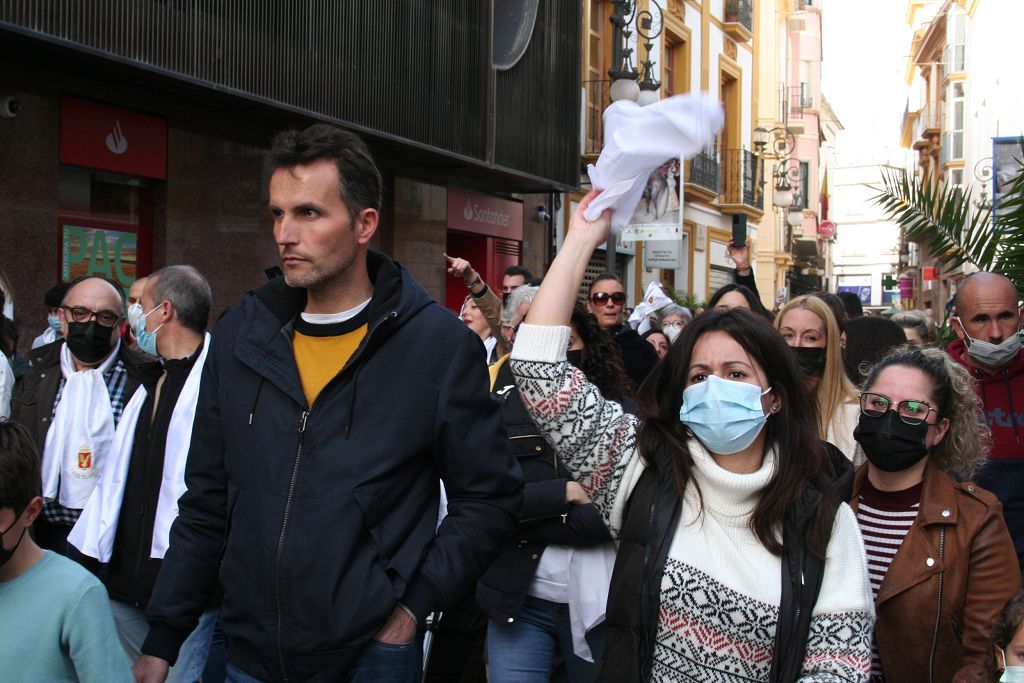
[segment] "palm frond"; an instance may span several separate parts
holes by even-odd
[[[911,176],[904,170],[883,172],[882,185],[874,199],[883,209],[888,218],[900,225],[906,239],[926,244],[929,252],[937,257],[946,269],[970,263],[983,271],[992,268],[1001,249],[989,209],[975,209],[970,202],[970,192],[964,192],[957,188],[936,189],[927,180]]]

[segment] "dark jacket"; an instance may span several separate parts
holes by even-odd
[[[655,366],[659,359],[652,345],[643,338],[627,324],[623,324],[609,331],[613,339],[620,348],[625,371],[635,387],[639,388],[648,375]]]
[[[598,545],[612,540],[596,507],[592,504],[570,506],[565,503],[566,484],[571,477],[558,461],[551,447],[544,439],[522,402],[506,357],[499,361],[492,390],[502,407],[502,413],[512,446],[526,480],[520,525],[516,535],[479,581],[476,591],[477,605],[492,619],[503,621],[518,615],[544,549],[549,544],[581,547]]]
[[[940,470],[929,465],[925,470],[918,515],[893,558],[877,594],[875,635],[886,681],[990,681],[984,665],[991,653],[991,630],[1005,603],[1020,590],[1021,579],[1012,544],[996,497],[971,482],[958,483]],[[851,505],[856,510],[859,506],[858,497],[867,475],[867,465],[858,470]]]
[[[31,357],[32,369],[21,381],[18,391],[12,400],[11,419],[22,424],[31,432],[38,449],[42,452],[54,409],[54,403],[62,375],[60,367],[60,354],[65,341],[61,338],[51,343],[32,350]],[[160,367],[154,358],[130,348],[122,341],[118,356],[128,370],[123,400],[127,403],[145,377],[160,374]]]
[[[287,287],[279,277],[249,295],[218,324],[204,370],[186,474],[187,493],[179,500],[179,515],[171,530],[170,546],[147,610],[151,628],[143,651],[172,661],[219,583],[224,593],[220,621],[229,642],[229,661],[263,680],[339,680],[401,600],[423,625],[427,613],[453,605],[468,591],[514,531],[521,502],[522,475],[510,451],[498,406],[489,396],[481,341],[450,313],[439,307],[403,268],[381,253],[368,253],[368,268],[374,291],[368,310],[369,332],[347,364],[309,407],[297,372],[291,340],[292,323],[305,304],[305,290]],[[441,476],[448,494],[448,515],[435,536]]]
[[[947,347],[947,352],[970,372],[977,382],[977,389],[986,421],[992,433],[992,448],[989,461],[975,474],[975,483],[994,494],[1002,504],[1004,518],[1014,542],[1020,568],[1024,568],[1024,349],[1007,367],[992,373],[973,366],[965,359],[966,347],[962,340],[957,339]]]
[[[665,565],[682,509],[681,500],[675,486],[671,463],[656,459],[647,467],[632,491],[625,512],[607,606],[607,640],[598,679],[610,683],[641,683],[649,681],[658,626],[662,579]],[[780,611],[769,681],[782,683],[796,680],[803,664],[811,615],[820,589],[824,568],[824,562],[807,551],[802,541],[806,528],[822,501],[822,493],[809,487],[802,498],[788,513],[783,531],[786,550],[782,558]],[[834,489],[845,496],[849,495],[853,468],[839,450],[825,444]],[[833,497],[833,506],[844,498]]]

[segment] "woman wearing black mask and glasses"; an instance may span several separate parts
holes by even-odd
[[[891,353],[872,368],[860,397],[861,414],[854,435],[868,459],[858,472],[851,504],[857,515],[867,552],[869,573],[877,607],[872,681],[984,681],[992,626],[1003,605],[1020,589],[1020,576],[1014,548],[995,496],[968,481],[987,456],[989,435],[982,421],[975,390],[967,371],[938,349]]]

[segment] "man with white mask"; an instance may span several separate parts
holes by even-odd
[[[36,523],[36,538],[41,546],[71,557],[94,571],[98,565],[94,559],[85,557],[67,542],[67,538],[98,481],[110,453],[115,430],[127,402],[147,373],[160,372],[156,364],[121,344],[120,331],[124,316],[123,293],[110,280],[96,276],[87,276],[72,282],[58,311],[63,339],[32,351],[32,366],[12,404],[11,418],[29,428],[42,454],[43,497],[46,501],[41,519]]]
[[[211,290],[205,278],[191,265],[170,266],[151,274],[139,299],[143,312],[136,320],[134,333],[141,350],[161,359],[163,373],[145,378],[124,409],[104,473],[68,540],[85,554],[107,565],[104,578],[121,642],[131,661],[136,661],[148,630],[145,612],[167,548],[170,526],[177,514],[177,500],[186,489],[184,475],[203,368],[210,339],[206,329],[211,307]],[[171,668],[168,680],[192,682],[202,677],[217,610],[208,608],[183,646],[175,666]]]
[[[950,323],[958,337],[946,350],[970,371],[975,379],[993,442],[989,462],[976,474],[976,483],[997,495],[1003,506],[1006,523],[1013,538],[1018,557],[1024,567],[1024,357],[1019,336],[1021,313],[1017,290],[1012,282],[1001,274],[980,271],[965,278],[954,298],[955,311]]]

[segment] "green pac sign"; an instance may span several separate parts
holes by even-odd
[[[64,224],[62,230],[61,274],[63,282],[69,282],[79,277],[97,275],[103,276],[119,282],[126,291],[136,279],[137,269],[137,237],[135,233],[112,229],[105,229]]]

